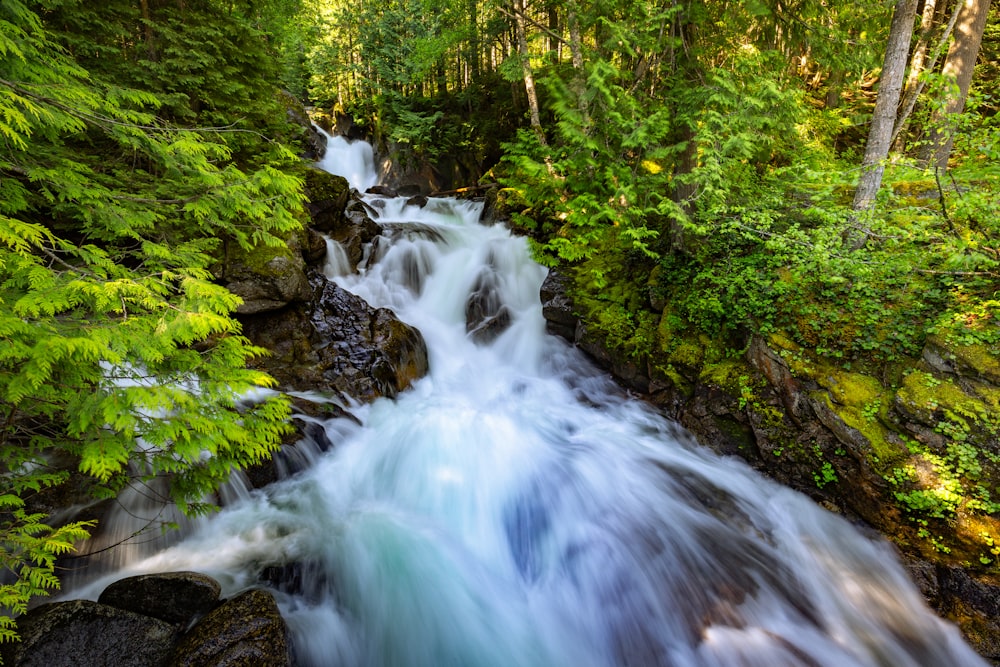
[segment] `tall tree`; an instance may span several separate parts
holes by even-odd
[[[32,511],[29,497],[68,479],[67,460],[105,497],[112,497],[127,485],[156,477],[168,478],[174,501],[191,511],[206,510],[205,498],[236,469],[261,460],[277,448],[287,426],[288,402],[280,397],[245,405],[240,395],[273,382],[246,364],[261,351],[244,339],[232,314],[240,300],[214,281],[212,271],[223,239],[249,249],[261,244],[281,244],[281,236],[300,227],[301,182],[285,169],[298,163],[292,152],[227,118],[226,127],[184,129],[156,117],[168,108],[157,94],[123,85],[133,64],[117,50],[117,70],[105,50],[100,72],[87,71],[71,53],[101,51],[100,30],[118,30],[110,22],[86,25],[89,40],[56,33],[25,0],[1,0],[0,5],[0,181],[0,373],[0,563],[16,580],[0,586],[0,638],[11,638],[13,625],[6,613],[23,611],[29,599],[59,585],[53,573],[54,558],[82,536],[88,525],[48,526],[43,512]],[[197,63],[219,44],[234,16],[217,12],[200,30],[217,29],[212,44],[184,42],[185,53]],[[193,110],[176,97],[173,112],[183,115]],[[231,29],[253,35],[252,28],[242,22]],[[179,45],[165,41],[163,52],[177,53]],[[237,160],[240,151],[256,157]],[[145,58],[145,43],[136,43]]]
[[[513,13],[516,36],[525,89],[528,101],[530,125],[540,144],[544,145],[547,143],[544,130],[541,125],[539,104],[533,68],[531,63],[527,37],[527,28],[526,5],[524,0],[514,0]]]
[[[932,132],[931,140],[922,153],[923,159],[939,168],[947,168],[954,140],[954,130],[949,127],[950,123],[949,117],[962,112],[965,106],[986,24],[990,6],[990,0],[960,0],[961,5],[954,34],[954,38],[945,60],[942,73],[946,80],[953,84],[949,90],[941,111],[936,114],[931,121],[942,128]]]
[[[917,6],[917,0],[897,0],[891,22],[889,36],[879,82],[879,87],[859,179],[852,206],[855,211],[866,211],[874,205],[876,195],[880,187],[891,142],[897,107],[899,103]],[[860,246],[867,237],[867,232],[862,230],[853,236],[851,244]]]
[[[920,95],[924,89],[925,81],[921,75],[926,71],[934,71],[938,58],[947,44],[962,8],[962,3],[956,3],[950,19],[938,38],[938,43],[931,52],[929,61],[927,58],[930,38],[935,34],[935,21],[942,12],[935,11],[933,2],[928,0],[921,18],[921,34],[910,61],[910,68],[893,131],[892,141],[897,151],[903,151],[903,131]],[[938,7],[944,7],[946,3],[942,2]]]

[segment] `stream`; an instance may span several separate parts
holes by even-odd
[[[262,584],[262,570],[289,625],[296,664],[305,666],[432,667],[561,667],[614,666],[727,667],[963,666],[987,664],[964,643],[957,629],[931,613],[890,548],[799,494],[771,482],[737,459],[717,456],[646,405],[629,397],[574,348],[546,333],[538,293],[547,270],[532,261],[527,243],[501,226],[479,225],[480,203],[432,197],[426,207],[405,206],[404,199],[367,196],[385,230],[358,273],[347,273],[332,251],[326,275],[375,306],[388,308],[420,330],[427,342],[431,372],[396,399],[349,407],[357,421],[338,419],[321,424],[336,446],[325,454],[303,442],[309,469],[258,491],[234,491],[226,509],[189,527],[178,542],[130,559],[114,573],[72,593],[95,598],[108,580],[141,572],[196,570],[219,579],[225,596]],[[346,176],[361,190],[376,182],[368,144],[332,141],[320,167]],[[473,292],[504,325],[484,336],[469,335],[465,309]]]

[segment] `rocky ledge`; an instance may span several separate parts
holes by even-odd
[[[605,338],[582,323],[568,294],[569,278],[553,271],[542,287],[543,310],[549,330],[581,348],[620,382],[689,430],[699,442],[723,454],[739,456],[763,473],[812,497],[817,503],[889,538],[931,607],[960,627],[969,643],[987,659],[1000,664],[1000,506],[991,500],[990,491],[1000,494],[1000,422],[1000,361],[979,346],[961,345],[939,337],[929,338],[922,353],[892,380],[843,369],[777,336],[750,338],[742,355],[734,357],[713,349],[712,341],[679,337],[661,343],[645,356],[631,356],[615,351]]]

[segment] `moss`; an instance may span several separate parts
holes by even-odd
[[[672,364],[666,363],[667,364],[653,362],[650,366],[651,371],[654,377],[658,379],[665,380],[680,391],[686,397],[690,398],[693,394],[693,387],[691,382],[677,371]]]
[[[836,402],[828,392],[819,392],[829,408],[843,420],[845,424],[861,433],[870,444],[873,456],[871,462],[877,470],[886,470],[908,453],[903,444],[894,444],[890,439],[891,429],[885,427],[882,420],[887,409],[881,398],[875,398],[873,402],[859,405]]]
[[[832,399],[839,404],[857,407],[868,405],[880,399],[884,395],[884,390],[880,382],[872,377],[839,369],[832,369],[827,367],[815,378],[818,383],[829,391]]]
[[[690,368],[699,369],[704,361],[704,349],[702,345],[688,340],[682,340],[672,352],[668,355],[668,359],[672,364],[676,364]]]
[[[950,379],[942,380],[929,373],[918,371],[905,376],[897,395],[899,400],[905,405],[905,409],[924,423],[933,426],[941,421],[940,416],[958,422],[964,427],[971,429],[978,422],[987,422],[991,413],[990,408],[981,400],[966,393]]]
[[[713,363],[707,363],[701,370],[699,378],[702,382],[719,387],[735,396],[739,396],[741,392],[740,378],[746,376],[750,369],[741,360],[731,359]]]
[[[227,275],[233,271],[266,277],[281,277],[287,273],[287,268],[295,263],[296,259],[289,245],[269,246],[261,244],[247,252],[237,244],[231,242],[227,251]]]
[[[315,168],[307,168],[304,173],[305,191],[311,202],[333,201],[346,203],[346,199],[350,191],[350,186],[346,178]]]
[[[980,344],[962,345],[948,346],[948,350],[953,353],[960,365],[973,370],[977,375],[992,381],[1000,381],[1000,360],[990,347]]]

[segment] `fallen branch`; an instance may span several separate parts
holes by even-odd
[[[487,190],[498,185],[495,183],[488,183],[486,184],[467,186],[451,190],[437,191],[430,194],[431,197],[445,196],[449,196]]]

